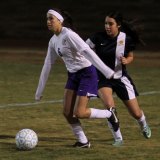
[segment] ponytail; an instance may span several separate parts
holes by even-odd
[[[139,43],[143,45],[145,45],[145,42],[142,40],[141,35],[143,29],[142,26],[141,27],[138,23],[138,20],[134,19],[136,20],[125,20],[123,19],[121,26],[121,31],[125,32],[125,33],[131,37],[135,43]]]
[[[61,16],[62,14],[63,20],[64,18],[62,25],[65,27],[72,29],[74,32],[75,30],[75,28],[73,24],[73,20],[70,14],[66,11],[60,9],[54,8],[54,10],[60,14]]]

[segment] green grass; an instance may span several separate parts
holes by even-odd
[[[45,55],[45,51],[15,50],[11,51],[0,51],[0,131],[0,160],[80,160],[144,160],[160,160],[160,155],[159,151],[160,145],[160,99],[159,101],[160,93],[159,78],[160,72],[159,53],[146,53],[136,54],[135,61],[133,64],[128,67],[140,93],[152,91],[158,91],[158,93],[147,95],[143,95],[138,98],[141,107],[145,113],[152,130],[152,139],[146,140],[141,134],[139,128],[135,120],[128,114],[127,110],[119,99],[115,97],[115,99],[120,120],[121,129],[124,140],[124,146],[117,148],[111,146],[113,140],[110,132],[106,124],[106,120],[101,119],[95,120],[90,120],[86,119],[81,121],[87,135],[91,142],[92,146],[90,149],[75,149],[70,146],[75,142],[75,139],[71,132],[70,128],[62,114],[62,103],[48,103],[45,101],[56,100],[61,100],[63,96],[63,90],[66,78],[66,71],[64,65],[59,60],[57,63],[50,76],[45,90],[42,102],[45,103],[35,105],[29,104],[25,106],[23,104],[28,103],[34,103],[34,96]],[[15,144],[15,136],[18,131],[24,128],[29,128],[34,130],[37,134],[39,138],[38,146],[34,149],[30,151],[17,151]],[[90,101],[89,106],[100,108],[103,108],[102,104],[99,99]],[[22,104],[18,106],[17,107],[16,104]]]

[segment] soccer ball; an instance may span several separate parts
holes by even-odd
[[[16,143],[16,147],[20,150],[30,150],[34,148],[36,147],[34,146],[36,146],[38,142],[38,138],[37,135],[33,130],[29,129],[23,129],[19,131],[16,135],[15,139]]]

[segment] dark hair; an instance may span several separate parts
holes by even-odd
[[[115,20],[117,23],[117,24],[121,26],[120,29],[123,33],[124,32],[132,38],[135,43],[140,43],[144,45],[145,45],[144,41],[141,39],[141,35],[143,28],[140,24],[139,24],[137,19],[124,19],[122,14],[120,12],[116,11],[111,11],[113,12],[110,12],[106,15],[109,17],[115,19]]]
[[[76,30],[74,26],[72,17],[71,16],[68,12],[61,9],[54,8],[53,10],[54,10],[60,14],[61,14],[64,19],[63,23],[62,24],[63,26],[71,29],[75,31]]]

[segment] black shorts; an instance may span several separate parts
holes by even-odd
[[[105,87],[107,87],[112,88],[113,92],[115,92],[120,99],[123,100],[128,100],[133,99],[137,96],[139,95],[134,84],[132,80],[129,76],[124,76],[119,79],[107,79],[104,77],[99,80],[98,85],[98,89]]]

